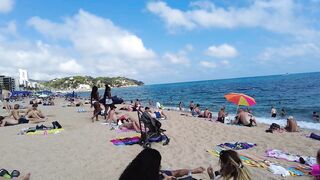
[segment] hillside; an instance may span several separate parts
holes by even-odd
[[[118,87],[139,86],[144,84],[144,83],[136,80],[123,77],[99,77],[95,78],[90,76],[71,76],[73,77],[58,78],[48,81],[44,82],[40,82],[40,84],[47,88],[51,89],[60,90],[90,90],[93,85],[97,85],[99,89],[100,88],[104,87],[105,82],[106,83],[108,84],[112,87]]]

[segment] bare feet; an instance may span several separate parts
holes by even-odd
[[[27,175],[22,178],[22,180],[30,180],[30,178],[31,174],[29,172]]]
[[[207,169],[207,172],[210,178],[210,180],[213,180],[215,176],[214,177],[213,169],[210,165]]]

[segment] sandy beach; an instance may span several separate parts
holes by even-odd
[[[124,146],[115,146],[109,140],[119,137],[131,136],[138,133],[132,132],[117,133],[115,130],[110,130],[110,127],[102,124],[103,120],[101,116],[100,121],[92,123],[90,119],[92,115],[92,110],[89,105],[84,105],[87,112],[77,113],[77,107],[61,107],[65,103],[62,99],[58,99],[55,106],[38,106],[49,118],[44,124],[49,126],[52,121],[59,121],[65,130],[58,134],[40,135],[16,135],[21,130],[19,129],[36,126],[32,124],[25,124],[14,126],[0,128],[0,141],[2,144],[0,147],[1,156],[0,163],[0,168],[11,170],[17,169],[23,174],[30,172],[32,180],[56,180],[61,179],[84,180],[117,179],[128,164],[142,149],[140,145]],[[168,116],[167,120],[162,121],[163,128],[167,130],[167,135],[171,138],[170,145],[164,146],[160,143],[153,143],[151,147],[160,151],[162,156],[162,169],[167,169],[171,170],[183,168],[194,168],[200,166],[207,168],[210,164],[216,170],[218,170],[218,158],[212,156],[205,150],[212,149],[217,145],[226,142],[241,141],[256,143],[256,147],[246,150],[239,151],[249,154],[264,157],[266,149],[279,149],[284,151],[302,155],[315,156],[317,151],[320,146],[320,142],[306,137],[311,131],[304,129],[298,133],[266,133],[267,125],[261,124],[257,127],[243,127],[212,122],[198,118],[182,116],[180,112],[172,111],[164,111]],[[299,177],[282,177],[278,175],[274,175],[270,172],[264,169],[249,167],[253,179],[312,179],[312,177],[305,176]],[[264,158],[274,162],[279,162],[283,164],[298,164],[272,158]],[[194,175],[195,178],[202,179],[209,179],[207,173]],[[131,115],[137,117],[136,112],[130,112]]]

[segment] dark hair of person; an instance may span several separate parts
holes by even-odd
[[[120,180],[155,180],[159,179],[159,173],[161,161],[161,157],[160,153],[156,150],[154,149],[148,148],[143,150],[142,150],[132,161],[126,168],[121,175],[119,179]]]
[[[99,96],[98,87],[97,86],[93,86],[92,88],[91,95],[91,99],[99,101]]]
[[[149,110],[150,108],[149,107],[145,107],[145,110]]]
[[[0,121],[1,121],[6,117],[1,116],[0,117]]]
[[[246,168],[244,167],[242,162],[237,152],[232,150],[224,150],[220,152],[220,158],[219,162],[221,167],[220,172],[222,177],[223,177],[226,179],[248,180],[250,180],[251,179],[249,174]]]
[[[107,84],[105,84],[105,93],[104,91],[103,99],[104,99],[108,98],[106,97],[111,98],[111,89],[109,85]]]

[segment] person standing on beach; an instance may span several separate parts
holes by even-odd
[[[275,107],[273,106],[272,105],[271,112],[271,117],[274,118],[276,117],[277,113],[277,111]]]
[[[195,106],[193,101],[190,101],[189,107],[191,112],[193,111],[194,107]]]
[[[97,86],[93,86],[92,88],[90,100],[91,106],[91,108],[94,107],[93,116],[91,119],[92,119],[92,122],[94,122],[94,119],[95,117],[97,122],[98,120],[98,116],[101,112],[102,109],[101,109],[99,100],[100,98],[98,90],[98,87]]]
[[[104,117],[106,120],[108,112],[110,106],[113,102],[112,101],[111,93],[111,89],[109,85],[107,84],[105,84],[105,90],[102,100],[102,105],[103,103],[105,110]]]
[[[3,89],[2,92],[3,103],[3,107],[8,111],[10,110],[9,101],[10,98],[12,94],[9,90],[5,89]]]
[[[178,106],[180,111],[184,110],[183,109],[183,103],[180,101]]]

